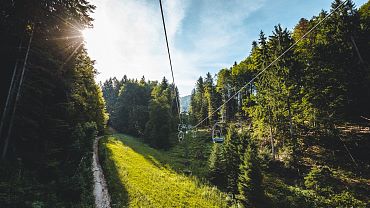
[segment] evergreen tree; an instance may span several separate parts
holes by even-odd
[[[264,192],[262,185],[262,174],[259,165],[258,153],[256,144],[254,142],[250,142],[246,151],[243,156],[243,161],[240,167],[240,173],[238,181],[238,186],[240,202],[246,207],[259,207],[263,204]]]
[[[221,103],[225,102],[230,99],[233,94],[235,93],[235,89],[233,86],[234,81],[232,76],[231,75],[231,69],[221,69],[217,75],[217,80],[216,89],[217,91],[220,95],[222,101]],[[221,110],[220,113],[220,117],[224,116],[224,119],[229,120],[230,120],[234,119],[236,111],[237,111],[237,103],[235,97],[228,102],[224,106]]]
[[[212,147],[211,153],[209,159],[209,166],[208,177],[211,182],[215,185],[223,189],[226,189],[227,185],[227,177],[226,173],[227,169],[226,170],[227,166],[226,167],[227,162],[225,159],[223,148],[222,144],[220,144],[214,143]]]
[[[8,193],[12,194],[11,201],[0,201],[0,207],[27,207],[36,202],[48,207],[92,206],[92,184],[90,172],[92,143],[97,133],[102,133],[107,119],[101,90],[94,80],[96,72],[93,66],[93,61],[87,56],[80,31],[91,25],[92,18],[89,16],[95,7],[85,1],[75,0],[51,1],[22,0],[10,1],[6,0],[0,2],[0,36],[3,44],[0,50],[1,58],[1,69],[15,75],[16,81],[10,93],[11,101],[5,116],[6,121],[1,136],[0,149],[3,156],[1,175],[1,181],[8,181]],[[16,96],[19,88],[19,95],[17,100]],[[0,96],[1,100],[8,96]]]
[[[123,82],[118,81],[116,77],[112,78],[109,78],[111,79],[105,81],[101,87],[102,87],[102,90],[104,98],[106,102],[106,105],[108,113],[112,115],[114,112],[116,104],[119,94],[121,88],[123,84]]]
[[[197,103],[195,97],[195,89],[193,89],[191,95],[190,99],[190,103],[189,114],[190,122],[192,125],[196,125],[197,123],[196,113],[197,111]]]
[[[198,107],[197,105],[198,111],[196,116],[198,122],[202,121],[207,115],[207,103],[205,97],[205,88],[204,79],[201,77],[199,77],[199,78],[196,85],[196,93],[195,97]],[[203,123],[203,125],[207,125],[207,121],[206,123]]]
[[[208,124],[213,125],[213,124],[217,119],[217,114],[214,114],[214,109],[215,111],[217,107],[216,105],[218,104],[217,99],[216,90],[214,84],[213,79],[210,73],[208,73],[206,74],[205,83],[205,89],[204,96],[206,100],[207,109],[208,123]]]
[[[227,134],[225,139],[224,148],[224,156],[226,161],[227,161],[226,165],[227,185],[227,190],[231,193],[236,194],[237,192],[237,184],[239,172],[239,167],[241,163],[241,161],[240,154],[244,154],[243,153],[239,153],[239,149],[241,144],[240,138],[234,126],[229,126]]]
[[[152,98],[150,102],[149,109],[149,118],[145,128],[145,133],[144,137],[146,142],[155,147],[160,148],[169,148],[171,144],[170,139],[171,133],[176,129],[177,123],[173,122],[178,121],[175,117],[177,116],[177,108],[175,113],[171,105],[174,103],[173,90],[173,86],[169,85],[167,80],[164,77],[161,84],[155,87],[152,92]]]

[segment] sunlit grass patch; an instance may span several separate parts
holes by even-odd
[[[145,145],[133,139],[121,135],[122,139],[118,139],[116,135],[104,139],[101,144],[105,169],[113,203],[113,207],[213,207],[226,207],[226,195],[214,187],[206,185],[202,183],[194,177],[189,177],[176,172],[162,162],[168,158],[160,152]],[[125,198],[126,202],[121,199],[115,199],[115,197]],[[120,191],[123,193],[111,193]],[[110,186],[114,186],[113,190]]]

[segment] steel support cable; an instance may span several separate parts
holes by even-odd
[[[193,127],[192,126],[193,129],[198,127],[201,124],[208,119],[214,114],[217,112],[232,99],[245,88],[262,74],[270,67],[274,64],[282,57],[288,52],[308,35],[315,29],[330,16],[346,3],[347,3],[348,0],[346,0],[339,5],[327,15],[322,19],[308,31],[300,38],[287,49],[280,55],[274,60],[266,67],[262,69],[259,73],[243,86],[234,94],[227,100],[209,115],[206,117]]]
[[[165,37],[167,49],[169,61],[171,71],[173,86],[173,91],[175,95],[176,104],[178,109],[178,114],[180,123],[182,123],[181,118],[181,114],[179,98],[178,93],[176,93],[176,88],[174,75],[173,70],[172,60],[171,58],[169,46],[167,33],[165,24],[165,20],[163,11],[162,4],[161,0],[159,0],[161,12],[163,26]]]
[[[32,23],[31,30],[32,30],[30,36],[24,61],[19,80],[19,82],[17,90],[15,97],[15,100],[13,108],[10,115],[10,118],[8,130],[5,137],[2,155],[1,154],[1,159],[5,159],[6,156],[9,143],[9,140],[12,132],[12,128],[14,123],[14,119],[16,111],[20,96],[20,93],[22,86],[24,78],[26,67],[29,55],[29,53],[33,38],[35,27],[34,23],[33,25]]]
[[[4,107],[0,123],[0,138],[2,138],[3,130],[3,128],[5,124],[5,120],[8,114],[8,109],[14,93],[13,91],[15,90],[16,86],[16,76],[18,69],[19,58],[17,58],[16,61],[13,71],[12,77],[9,89],[8,90],[7,98],[5,103],[5,107]],[[18,52],[16,53],[20,54],[22,49],[22,39],[18,47]]]

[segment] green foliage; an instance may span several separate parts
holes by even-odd
[[[0,207],[93,207],[91,160],[92,142],[97,133],[101,133],[105,127],[107,116],[104,102],[100,88],[95,82],[96,71],[93,66],[93,62],[88,56],[83,44],[80,30],[90,26],[92,20],[89,15],[95,7],[86,1],[75,0],[55,1],[25,1],[21,0],[13,1],[6,0],[0,3],[0,38],[5,41],[1,48],[2,59],[8,60],[0,67],[6,69],[13,69],[17,61],[15,70],[16,85],[20,84],[21,68],[25,64],[25,72],[18,102],[15,101],[16,90],[11,91],[10,112],[16,104],[14,124],[9,136],[8,149],[2,138],[0,144],[1,153],[5,153],[4,166],[8,169],[0,178],[1,184],[9,191],[0,192],[5,193],[4,200],[0,200]],[[10,127],[10,113],[7,113],[5,131]],[[30,44],[27,63],[23,64],[28,44]],[[66,24],[66,19],[71,24]],[[33,38],[31,43],[31,34]]]
[[[234,119],[237,112],[237,103],[235,99],[231,99],[230,98],[234,94],[236,89],[234,88],[233,84],[235,77],[232,76],[232,68],[228,69],[222,69],[218,72],[217,76],[217,80],[216,89],[221,99],[221,103],[226,102],[229,98],[231,100],[225,105],[223,107],[219,113],[221,118],[223,117],[227,120]],[[236,65],[235,63],[234,66]]]
[[[129,79],[125,76],[120,82],[116,78],[110,79],[104,82],[103,86],[104,97],[108,100],[107,105],[111,115],[110,125],[119,131],[135,136],[143,137],[147,143],[154,147],[161,148],[167,148],[171,146],[171,135],[177,127],[178,119],[178,112],[176,100],[177,88],[169,84],[165,77],[159,85],[157,82],[146,81],[144,77],[139,81],[133,79]]]
[[[260,168],[258,155],[257,148],[254,142],[250,142],[246,151],[245,151],[242,163],[240,166],[240,174],[238,180],[239,198],[242,204],[246,207],[259,207],[262,205],[264,197],[264,191],[262,185],[262,174]]]
[[[205,184],[194,177],[189,177],[176,172],[165,163],[174,161],[168,158],[165,152],[160,152],[145,145],[134,138],[130,138],[122,135],[113,135],[115,136],[105,138],[102,142],[103,166],[105,168],[111,195],[113,200],[112,207],[169,207],[173,206],[196,207],[227,207],[225,194],[221,192],[216,188]]]
[[[116,129],[133,135],[140,136],[144,135],[145,126],[149,115],[148,108],[152,86],[144,81],[139,83],[135,80],[127,80],[124,82],[120,82],[123,84],[116,84],[119,86],[114,86],[108,85],[109,81],[106,81],[103,86],[103,90],[107,93],[105,95],[111,102],[106,104],[111,109],[111,125]],[[108,92],[110,88],[116,88],[120,86],[119,94],[113,94],[114,97],[109,97],[112,96]]]
[[[171,86],[169,86],[166,79],[164,78],[161,84],[155,87],[152,92],[152,99],[149,106],[149,119],[146,125],[145,134],[145,141],[154,147],[161,148],[169,148],[170,144],[170,136],[171,132],[175,129],[175,122],[174,118],[177,112],[173,112],[171,106],[173,97],[171,95]]]
[[[239,167],[243,161],[243,157],[241,157],[245,151],[250,138],[247,133],[239,134],[234,126],[230,126],[228,129],[225,140],[224,144],[219,144],[215,143],[213,144],[211,153],[209,157],[209,172],[208,179],[214,184],[226,190],[230,193],[234,195],[238,193],[238,189],[237,185],[240,172]]]
[[[15,124],[9,140],[9,149],[1,139],[0,148],[6,156],[0,167],[0,207],[92,207],[91,149],[93,140],[97,133],[102,133],[108,119],[104,105],[111,116],[110,124],[118,130],[144,138],[147,143],[157,148],[169,148],[172,143],[171,138],[179,122],[175,98],[178,93],[176,88],[163,79],[161,83],[146,81],[144,77],[140,80],[131,80],[124,76],[122,80],[108,79],[100,89],[94,80],[96,71],[84,48],[80,30],[91,25],[92,19],[89,15],[95,8],[86,1],[78,0],[49,1],[23,0],[12,1],[6,0],[0,2],[0,37],[3,43],[0,49],[2,56],[1,68],[10,69],[17,63],[15,77],[19,80],[27,42],[33,33],[33,39],[25,73],[25,77],[15,115]],[[305,154],[314,147],[307,144],[307,139],[326,131],[332,132],[338,123],[358,120],[360,116],[370,117],[370,73],[369,69],[370,51],[370,22],[369,1],[357,10],[351,0],[343,5],[303,40],[295,46],[235,97],[230,97],[315,25],[325,18],[328,12],[323,11],[310,19],[301,19],[292,32],[278,25],[268,37],[261,31],[258,42],[253,42],[250,55],[244,60],[218,72],[215,81],[209,72],[204,78],[200,77],[191,96],[190,121],[195,124],[209,116],[202,125],[209,126],[224,116],[227,121],[241,120],[243,124],[252,124],[251,135],[245,134],[240,135],[231,127],[224,145],[214,144],[209,161],[209,175],[212,182],[234,194],[239,191],[244,204],[255,203],[257,199],[249,198],[262,195],[257,153],[252,143],[246,148],[247,140],[252,137],[264,153],[266,170],[270,160],[281,160],[288,172],[301,166],[308,166],[309,160]],[[303,181],[305,188],[299,184],[289,185],[275,176],[264,185],[274,207],[365,207],[366,196],[361,198],[356,191],[344,189],[342,183],[350,184],[334,175],[333,167],[317,167],[311,164],[312,168]],[[117,161],[133,165],[129,162],[140,162],[157,174],[173,177],[175,181],[184,180],[192,188],[191,192],[199,194],[197,183],[189,182],[187,178],[169,171],[154,160],[150,164],[131,151],[131,156],[139,160],[123,160],[122,156],[114,153],[125,151],[125,145],[114,142],[111,153],[107,152],[105,160],[110,160],[108,172],[113,172]],[[133,184],[125,196],[146,197],[138,193]],[[211,190],[200,194],[211,199],[221,200],[213,195],[219,192]],[[229,101],[216,115],[211,115],[223,101]],[[342,4],[343,0],[335,0],[332,4],[332,10]],[[204,165],[208,158],[197,156],[202,162],[195,163]],[[343,146],[339,141],[330,141],[332,146]],[[15,97],[12,91],[11,107],[15,105]],[[199,148],[191,148],[189,153],[199,152]],[[179,161],[175,161],[180,168],[186,166]],[[9,114],[4,128],[9,128]],[[138,187],[145,189],[145,185],[138,183]],[[340,161],[333,166],[341,166]],[[153,191],[149,190],[149,195],[154,195]],[[185,149],[177,147],[179,152]],[[239,185],[236,191],[237,178]],[[333,157],[337,154],[333,149]],[[160,181],[164,184],[172,182]],[[188,203],[196,203],[197,199]]]
[[[237,184],[239,173],[240,172],[239,167],[242,162],[242,158],[239,156],[243,154],[243,152],[239,152],[239,147],[240,149],[241,143],[240,136],[236,130],[233,126],[230,126],[230,128],[228,128],[228,132],[226,136],[223,148],[224,149],[223,151],[225,159],[225,164],[227,180],[227,188],[228,192],[235,194],[238,192],[237,189]]]
[[[199,78],[196,83],[196,86],[191,95],[190,112],[189,110],[190,115],[193,117],[193,124],[196,124],[202,120],[207,116],[209,108],[213,108],[210,105],[209,107],[207,102],[211,99],[210,97],[210,91],[207,92],[207,98],[205,95],[205,85],[203,77],[199,77]],[[208,119],[206,122],[201,125],[205,125],[209,123]]]
[[[349,208],[353,207],[364,208],[368,206],[368,204],[357,199],[350,193],[348,191],[344,191],[339,194],[334,195],[331,199],[331,201],[334,207],[338,207]]]
[[[222,145],[220,144],[214,143],[212,147],[212,149],[211,153],[209,157],[209,170],[208,179],[214,184],[221,188],[225,189],[227,186],[227,175],[226,170],[227,172],[226,166],[226,162],[224,154]]]
[[[338,183],[333,176],[332,172],[327,166],[321,167],[316,166],[311,169],[311,170],[304,179],[305,179],[305,185],[308,189],[312,189],[318,192],[325,194],[331,193],[334,191],[332,186]]]
[[[216,87],[214,86],[214,82],[212,77],[210,73],[207,73],[204,82],[204,89],[205,87],[204,95],[205,101],[206,103],[202,105],[208,106],[207,107],[207,114],[205,114],[209,117],[208,122],[209,125],[213,125],[214,121],[217,120],[217,115],[212,113],[214,112],[214,110],[219,106],[217,106],[219,102],[217,101],[219,100],[218,95],[216,91]],[[197,121],[200,122],[200,120]]]
[[[204,105],[211,111],[215,109],[222,101],[228,101],[218,113],[229,121],[241,118],[249,119],[253,126],[253,137],[263,141],[264,145],[269,145],[271,149],[272,159],[281,159],[275,157],[282,155],[290,160],[288,166],[297,167],[297,156],[301,151],[298,144],[299,136],[320,129],[333,130],[335,124],[350,120],[358,120],[361,115],[368,115],[370,100],[368,94],[370,90],[369,79],[370,73],[367,61],[369,44],[368,32],[369,28],[369,21],[368,3],[357,10],[351,1],[347,1],[343,6],[313,31],[309,35],[281,57],[279,57],[287,49],[326,16],[328,13],[324,11],[309,20],[302,18],[292,32],[279,25],[275,26],[272,35],[268,37],[261,31],[258,42],[253,42],[250,55],[244,60],[239,63],[235,63],[232,67],[221,69],[218,73],[214,92],[212,82],[208,73],[206,79],[199,77],[192,95],[190,112],[196,124],[211,114],[205,112]],[[267,66],[270,67],[236,96],[230,100],[232,95],[246,83]],[[212,120],[206,120],[203,125],[210,124],[219,118],[211,116]],[[343,1],[333,1],[332,9],[338,7]],[[280,59],[269,66],[278,56]]]
[[[360,200],[354,196],[355,195],[347,190],[336,193],[332,193],[329,195],[324,195],[311,189],[306,189],[297,185],[293,186],[286,183],[277,177],[270,175],[266,175],[264,182],[265,184],[267,196],[269,196],[271,206],[280,208],[289,207],[309,208],[314,207],[322,208],[333,207],[359,207],[363,208],[368,206],[365,200]]]
[[[92,142],[96,135],[96,123],[86,123],[83,125],[78,124],[72,135],[74,142],[69,148],[68,152],[64,151],[72,158],[78,158],[78,160],[60,161],[54,158],[50,158],[48,163],[46,164],[50,169],[40,166],[45,173],[41,173],[37,170],[28,167],[27,161],[19,157],[17,162],[7,163],[3,163],[0,177],[4,182],[0,184],[0,190],[3,195],[0,195],[0,207],[52,207],[56,206],[61,207],[90,207],[94,205],[94,199],[92,194],[93,190],[93,179],[91,167],[92,155]]]
[[[191,114],[195,124],[211,114],[205,113],[204,106],[210,111],[220,106],[223,102],[228,101],[218,112],[218,115],[202,123],[205,127],[223,116],[228,123],[238,122],[244,125],[251,125],[251,136],[259,147],[263,157],[263,169],[274,171],[281,176],[294,178],[289,182],[296,185],[282,187],[283,191],[275,190],[269,196],[277,207],[332,207],[349,206],[342,202],[335,202],[347,197],[349,202],[361,207],[362,202],[368,200],[367,196],[363,201],[361,191],[348,190],[349,196],[344,193],[345,182],[333,176],[332,170],[337,169],[349,161],[367,158],[367,154],[356,152],[362,145],[343,148],[343,144],[349,144],[334,138],[329,145],[320,140],[318,146],[326,146],[322,149],[312,146],[313,138],[337,132],[337,128],[347,122],[360,123],[360,116],[369,117],[370,93],[369,49],[370,44],[369,33],[370,24],[369,1],[357,10],[351,0],[340,6],[344,0],[333,0],[331,11],[338,7],[337,11],[327,18],[328,12],[324,11],[309,19],[301,19],[292,32],[278,24],[274,27],[271,35],[267,36],[261,30],[259,40],[252,43],[252,49],[249,56],[229,68],[224,68],[218,71],[215,81],[215,94],[212,86],[207,89],[205,80],[210,80],[208,74],[206,79],[199,78],[191,96]],[[243,160],[244,151],[238,150],[237,139],[232,139],[221,145],[214,145],[209,162],[211,182],[235,194],[234,180],[236,175],[241,175],[240,171],[234,167],[238,162],[237,156]],[[347,129],[340,132],[341,136],[354,143],[357,137],[367,138],[369,134],[363,135],[349,135]],[[269,67],[233,98],[231,96],[269,65]],[[322,22],[295,46],[285,53],[292,44],[299,40],[319,22]],[[343,153],[337,152],[345,152],[346,161],[338,161],[336,156]],[[303,176],[308,166],[313,168],[302,181]],[[364,174],[354,168],[350,168],[357,174]],[[330,165],[330,168],[321,167],[317,165]],[[279,57],[271,66],[269,64]]]
[[[103,98],[102,90],[95,82],[95,70],[93,66],[93,62],[87,55],[86,51],[82,51],[76,58],[78,63],[73,70],[70,78],[72,82],[71,87],[71,102],[69,102],[69,110],[75,122],[83,122],[86,120],[95,122],[98,131],[102,133],[106,125],[106,121],[108,120],[108,116],[105,110],[105,102]]]
[[[127,82],[126,81],[127,77],[125,77],[120,81],[115,77],[107,80],[103,83],[102,88],[103,95],[106,102],[106,107],[109,114],[113,114],[115,109],[115,107],[120,90],[123,84]]]

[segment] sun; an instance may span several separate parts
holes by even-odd
[[[106,37],[103,31],[98,30],[100,29],[94,28],[87,28],[81,31],[81,32],[84,42],[84,44],[86,48],[89,52],[89,55],[93,57],[93,58],[97,58],[96,55],[101,53],[99,52],[104,49],[104,44],[108,44],[106,43],[109,42]]]
[[[89,42],[93,37],[92,32],[93,34],[93,29],[89,28],[87,28],[81,31],[81,33],[83,38],[85,42]]]
[[[99,49],[99,48],[115,41],[117,41],[117,30],[115,26],[111,24],[106,21],[107,23],[103,25],[102,24],[98,24],[93,27],[94,28],[87,28],[81,31],[83,38],[87,45],[93,46],[95,49]]]

